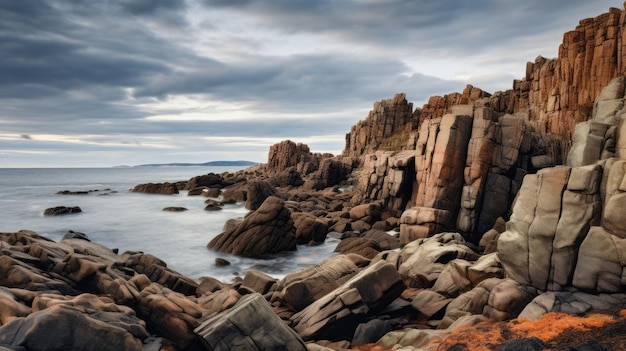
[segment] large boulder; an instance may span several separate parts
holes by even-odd
[[[189,190],[201,187],[221,187],[223,179],[220,175],[212,173],[208,174],[194,177],[190,179],[185,186],[183,190]]]
[[[358,273],[359,269],[352,259],[347,255],[339,255],[334,257],[327,259],[315,265],[307,267],[287,275],[280,281],[278,290],[281,294],[280,299],[288,306],[296,311],[300,311],[318,299],[329,293],[349,280]]]
[[[266,199],[271,196],[275,196],[279,197],[278,192],[269,182],[263,181],[249,181],[247,188],[247,199],[245,207],[250,210],[257,210]]]
[[[271,307],[260,294],[254,293],[242,297],[232,308],[211,316],[195,329],[195,333],[200,336],[204,345],[207,350],[220,351],[241,350],[260,351],[265,350],[306,351],[307,347],[299,336],[282,321],[279,317],[275,315]]]
[[[327,223],[310,214],[301,212],[292,212],[291,218],[293,219],[296,230],[296,238],[298,244],[307,244],[311,242],[318,243],[322,243],[325,241],[328,231],[328,227]]]
[[[285,201],[277,197],[269,196],[257,210],[251,213],[240,223],[234,227],[218,235],[208,243],[208,247],[212,249],[240,256],[249,257],[259,257],[283,251],[292,251],[296,250],[296,240],[294,223],[291,217],[291,211],[285,207]]]
[[[370,265],[338,288],[329,293],[290,318],[292,328],[305,340],[316,339],[342,339],[351,340],[355,329],[366,317],[376,314],[398,297],[405,288],[401,278],[394,266],[383,261],[379,261]]]
[[[31,314],[26,317],[18,318],[0,327],[0,345],[5,345],[12,349],[24,349],[36,351],[59,350],[89,350],[95,347],[99,350],[143,350],[142,341],[134,336],[129,330],[97,319],[72,307],[64,305],[56,305],[51,307]]]

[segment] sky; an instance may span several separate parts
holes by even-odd
[[[401,91],[419,108],[432,96],[461,91],[468,83],[492,93],[511,88],[513,80],[523,78],[527,61],[534,61],[537,56],[555,57],[564,33],[575,28],[580,20],[607,12],[610,7],[624,8],[621,1],[593,0],[184,0],[1,0],[0,5],[0,167],[96,167],[183,162],[198,163],[220,160],[247,160],[266,163],[269,146],[286,139],[307,144],[313,152],[342,153],[350,127],[366,117],[374,102],[389,98]]]

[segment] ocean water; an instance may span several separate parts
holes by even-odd
[[[173,269],[193,278],[211,276],[227,283],[253,269],[261,271],[277,278],[330,257],[338,241],[329,237],[324,245],[313,247],[299,246],[297,251],[279,254],[265,259],[251,259],[238,257],[210,250],[206,246],[211,239],[221,232],[224,224],[228,219],[242,217],[249,212],[241,204],[225,205],[222,211],[204,211],[204,197],[190,196],[184,191],[177,195],[163,195],[134,193],[128,192],[133,186],[143,183],[187,180],[193,176],[238,170],[242,167],[161,167],[46,169],[36,168],[22,169],[0,168],[0,232],[12,232],[24,229],[31,230],[58,242],[68,230],[85,233],[93,241],[111,248],[118,248],[121,253],[128,250],[149,253],[161,258]],[[61,216],[43,216],[44,209],[57,206],[79,206],[84,212]],[[63,190],[78,191],[98,190],[85,195],[60,195],[55,193]],[[169,206],[182,206],[189,210],[184,212],[167,212],[161,210]],[[232,264],[225,267],[217,267],[214,260],[219,257],[228,260]]]

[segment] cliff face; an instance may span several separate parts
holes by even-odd
[[[410,149],[413,145],[415,135],[421,123],[427,120],[441,117],[450,112],[453,105],[468,104],[478,107],[491,107],[499,115],[527,112],[530,121],[536,121],[539,131],[552,134],[562,141],[563,147],[558,161],[563,161],[568,151],[575,124],[591,118],[593,104],[602,89],[614,78],[626,74],[626,11],[611,7],[608,13],[584,20],[572,31],[565,33],[557,58],[547,59],[540,56],[533,62],[527,63],[525,78],[513,81],[513,89],[497,92],[492,95],[470,85],[463,92],[431,97],[427,104],[413,112],[409,111],[411,104],[406,102],[404,94],[399,94],[392,99],[376,103],[368,117],[354,126],[347,136],[344,156],[358,156],[378,150],[396,151]],[[402,112],[398,112],[401,100]],[[391,137],[396,140],[387,141]]]

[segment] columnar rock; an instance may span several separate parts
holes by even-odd
[[[604,88],[594,104],[592,115],[590,120],[576,124],[572,142],[572,146],[568,155],[567,164],[571,166],[577,166],[593,164],[599,160],[614,157],[616,153],[616,143],[620,140],[619,135],[621,131],[620,124],[624,116],[625,91],[626,77],[619,77],[614,79]]]
[[[425,226],[429,234],[446,230],[448,228],[454,228],[463,184],[463,172],[466,164],[467,146],[472,130],[472,116],[449,114],[440,119],[430,120],[422,124],[420,131],[415,162],[418,186],[415,197],[415,206],[449,212],[443,215],[433,217],[437,222],[419,223],[421,222],[410,223],[405,220],[401,226],[401,240],[405,243],[422,236]]]
[[[408,138],[408,133],[416,126],[419,111],[413,112],[413,104],[407,101],[404,93],[400,93],[395,95],[392,99],[383,100],[375,103],[373,108],[369,113],[366,119],[358,122],[346,136],[346,143],[343,156],[359,156],[379,150],[399,150],[405,145]],[[392,140],[391,136],[396,136],[396,141]],[[404,131],[407,134],[403,137],[401,136]]]
[[[560,167],[543,169],[535,175],[526,176],[517,198],[510,221],[507,224],[507,230],[501,234],[498,243],[498,252],[508,276],[522,284],[531,285],[541,290],[555,291],[571,285],[574,269],[581,264],[581,256],[584,250],[580,243],[587,237],[590,227],[600,224],[602,205],[600,194],[600,187],[602,176],[602,167],[597,165],[576,168]]]
[[[272,145],[269,150],[268,156],[267,169],[270,173],[278,173],[290,167],[297,167],[300,163],[299,170],[300,174],[304,176],[317,170],[319,163],[319,159],[312,154],[307,145],[300,143],[297,144],[290,140],[286,140],[276,144]]]
[[[295,229],[290,210],[286,208],[284,200],[270,195],[258,209],[250,214],[240,223],[215,237],[208,245],[209,248],[224,252],[246,257],[258,257],[283,251],[291,251],[296,250],[296,242]]]
[[[384,208],[398,216],[404,211],[409,203],[415,184],[415,151],[386,152],[382,151],[377,151],[376,153],[364,155],[364,165],[359,171],[359,177],[355,197],[352,201],[353,204],[367,203],[373,201],[381,200]]]

